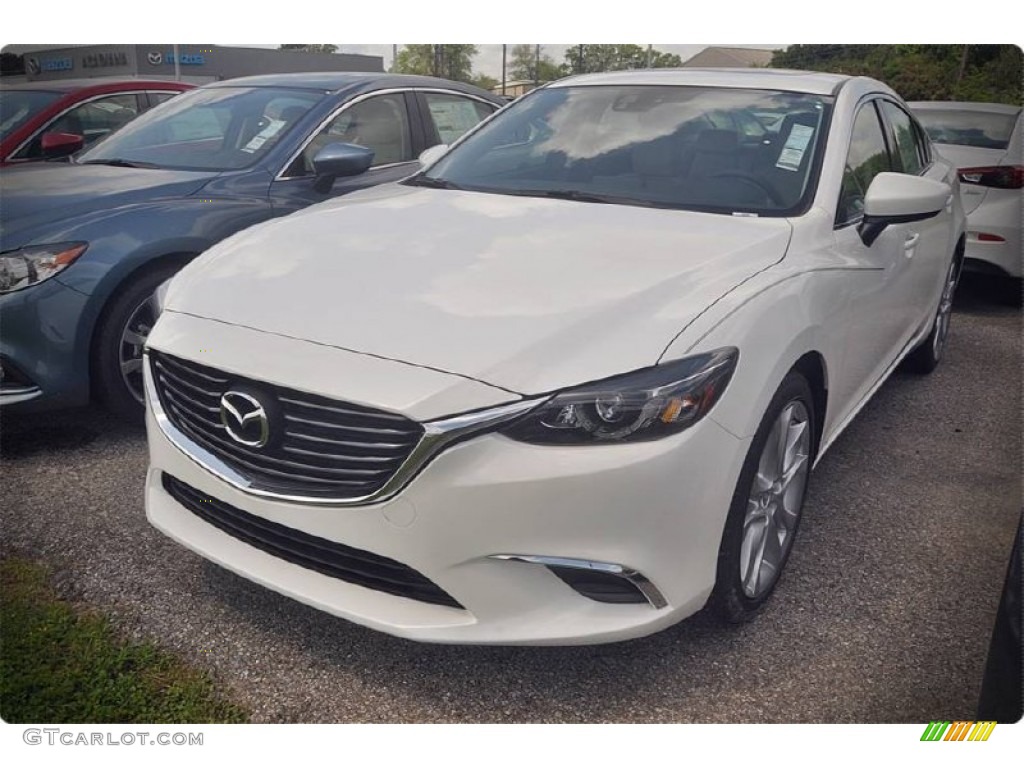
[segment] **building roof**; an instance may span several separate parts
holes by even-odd
[[[646,70],[629,70],[576,76],[557,81],[545,87],[552,88],[580,85],[675,85],[742,88],[790,91],[826,95],[834,94],[842,84],[850,80],[850,76],[794,70],[725,68],[718,69],[661,68]]]
[[[699,67],[703,68],[712,67],[766,67],[770,66],[775,51],[768,49],[710,46],[701,51],[682,64],[683,67]]]

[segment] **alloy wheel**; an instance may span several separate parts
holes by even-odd
[[[937,361],[941,358],[948,336],[954,295],[958,280],[957,265],[955,260],[950,266],[946,279],[935,322],[935,331],[933,335],[933,356]]]
[[[747,598],[756,599],[769,592],[777,580],[792,543],[801,510],[808,475],[811,440],[809,416],[806,406],[799,400],[792,400],[782,409],[773,426],[763,449],[750,491],[743,527],[739,564],[741,585]]]
[[[120,339],[118,361],[123,382],[134,399],[141,404],[144,400],[143,367],[143,349],[157,317],[154,293],[150,295],[132,311],[123,329]]]

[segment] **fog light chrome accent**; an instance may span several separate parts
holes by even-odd
[[[583,595],[603,602],[629,602],[625,600],[607,600],[596,597],[583,591],[562,575],[567,571],[575,571],[584,574],[588,573],[620,580],[629,584],[655,609],[667,607],[667,601],[654,584],[641,573],[631,568],[619,564],[573,558],[516,554],[497,554],[489,556],[492,560],[515,561],[544,566]]]

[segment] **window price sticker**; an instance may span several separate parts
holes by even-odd
[[[791,171],[798,171],[804,154],[814,134],[814,128],[798,124],[794,124],[776,163],[776,167]]]

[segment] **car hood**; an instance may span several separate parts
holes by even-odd
[[[202,172],[127,168],[97,165],[78,165],[70,163],[35,163],[22,167],[4,168],[2,183],[3,203],[0,208],[5,248],[23,245],[15,240],[18,232],[37,229],[50,222],[61,222],[95,211],[108,212],[119,207],[173,197],[181,197],[191,195],[218,174],[211,172]]]
[[[783,258],[792,230],[787,221],[391,185],[330,202],[243,232],[212,248],[178,276],[167,295],[167,309],[457,374],[521,394],[541,393],[655,364],[672,339],[703,310],[745,279]]]

